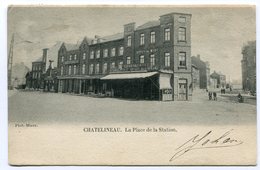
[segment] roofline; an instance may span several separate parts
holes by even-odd
[[[173,12],[171,13],[165,14],[160,16],[160,17],[169,15],[174,14],[187,15],[192,16],[192,14],[185,13]]]
[[[145,28],[138,29],[138,26],[135,30],[135,31],[144,30],[150,28],[160,27],[160,25],[155,25],[157,26],[153,26]]]
[[[89,44],[89,46],[100,45],[98,44],[103,44],[115,41],[121,40],[125,39],[123,38],[125,37],[121,38],[109,41],[96,43],[97,44]]]
[[[78,49],[68,50],[66,48],[66,52],[70,52],[79,51],[80,49],[81,48],[76,48]]]
[[[44,61],[34,61],[31,63],[39,63]]]

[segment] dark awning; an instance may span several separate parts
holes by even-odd
[[[146,72],[144,73],[125,73],[115,74],[111,74],[101,78],[101,80],[108,80],[123,79],[138,79],[143,78],[150,77],[158,73],[159,72]]]

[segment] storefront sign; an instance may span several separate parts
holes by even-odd
[[[162,89],[162,94],[172,94],[172,89]]]

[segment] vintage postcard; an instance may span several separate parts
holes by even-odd
[[[9,165],[179,165],[256,165],[257,156],[256,127],[256,15],[255,6],[229,5],[231,6],[9,6],[8,11],[8,104]]]

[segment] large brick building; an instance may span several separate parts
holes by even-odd
[[[192,80],[191,75],[191,14],[177,13],[169,13],[171,14],[162,15],[159,20],[151,21],[135,28],[135,23],[126,24],[122,33],[104,37],[95,36],[94,40],[85,37],[81,43],[75,45],[63,43],[58,53],[58,92],[66,92],[88,94],[92,95],[107,96],[141,99],[164,100],[187,100],[191,99]]]
[[[241,61],[242,71],[242,83],[243,89],[247,91],[251,91],[252,93],[256,93],[256,41],[252,41],[250,42],[242,48],[242,53],[243,57]]]

